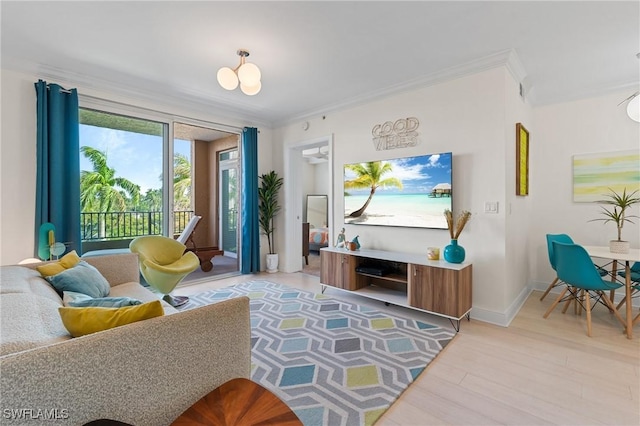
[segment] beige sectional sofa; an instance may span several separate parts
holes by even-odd
[[[168,425],[197,400],[226,381],[238,377],[248,378],[250,373],[250,339],[249,300],[243,297],[181,312],[164,303],[165,316],[155,318],[72,339],[63,325],[58,312],[63,300],[31,265],[21,266],[1,266],[0,274],[0,424],[31,424],[47,422],[81,425],[92,420],[107,418],[137,425]],[[98,269],[111,285],[110,296],[128,296],[145,302],[157,299],[156,295],[140,285],[137,257],[134,253],[83,259]]]

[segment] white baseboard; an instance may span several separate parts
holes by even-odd
[[[508,327],[511,322],[515,317],[531,292],[533,290],[529,288],[524,288],[505,312],[497,312],[474,307],[471,312],[471,318],[481,321],[504,327]]]
[[[477,320],[504,327],[508,327],[519,311],[532,291],[536,291],[545,292],[550,283],[546,282],[535,281],[530,283],[528,287],[524,288],[505,312],[500,312],[474,307],[471,312],[471,319]],[[617,289],[615,299],[616,303],[620,301],[624,294],[624,289]],[[640,308],[640,298],[637,297],[632,300],[632,305],[634,309]],[[557,287],[551,290],[550,294],[557,296],[561,292],[561,287]]]

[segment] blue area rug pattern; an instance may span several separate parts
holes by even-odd
[[[182,309],[189,309],[246,294],[251,300],[252,356],[251,378],[280,397],[298,416],[305,426],[372,425],[455,336],[453,331],[338,299],[261,280],[256,280],[217,290],[213,290],[191,296],[189,301]]]

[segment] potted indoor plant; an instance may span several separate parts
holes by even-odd
[[[274,247],[275,243],[274,238],[274,218],[280,210],[278,195],[279,191],[283,184],[283,178],[280,178],[274,170],[260,176],[261,185],[258,189],[259,213],[259,224],[262,231],[267,237],[269,252],[266,257],[266,272],[273,273],[278,271],[278,255],[275,251]]]
[[[623,193],[619,194],[610,188],[610,193],[604,196],[609,198],[596,202],[612,206],[612,208],[601,206],[603,218],[594,219],[591,221],[615,222],[617,229],[617,240],[610,240],[610,251],[614,253],[629,253],[629,241],[622,241],[621,233],[625,222],[635,223],[629,218],[638,218],[638,216],[628,214],[627,209],[640,202],[640,197],[638,197],[638,190],[635,190],[627,195],[625,187]]]

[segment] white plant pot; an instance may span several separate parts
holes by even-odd
[[[269,273],[273,273],[278,272],[278,267],[279,259],[278,254],[267,254],[266,257],[266,271]]]
[[[627,241],[610,240],[610,252],[614,253],[618,253],[625,254],[629,253],[630,245],[631,244]]]

